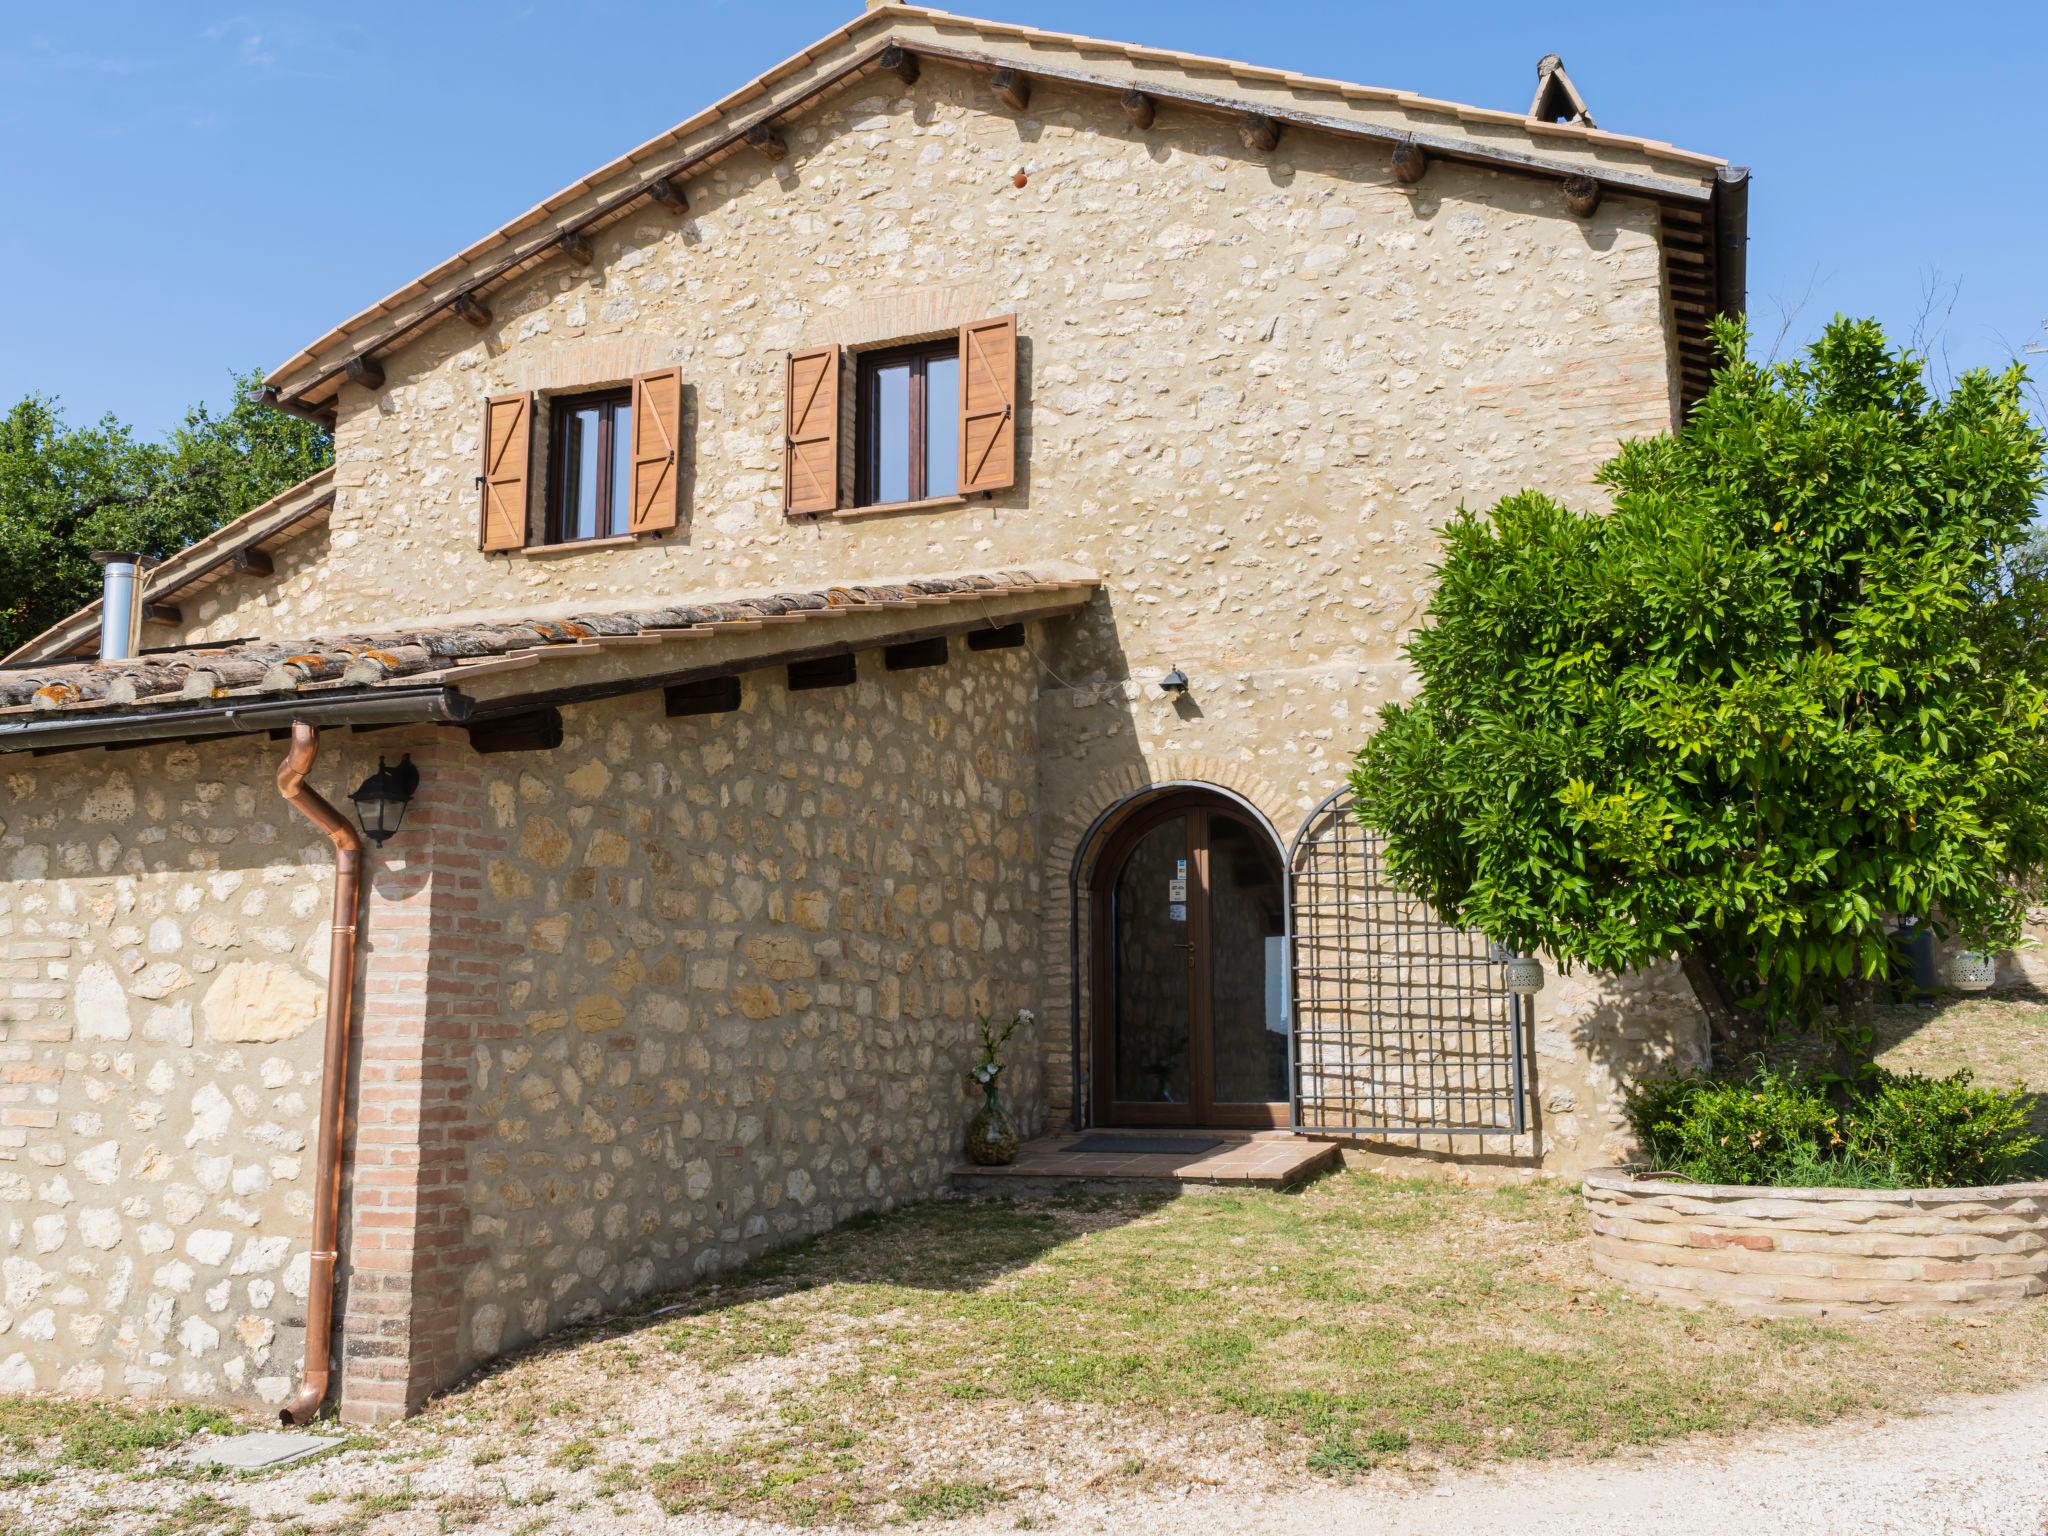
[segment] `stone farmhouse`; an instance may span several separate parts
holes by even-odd
[[[112,559],[108,595],[6,659],[0,686],[0,1389],[212,1398],[368,1422],[398,1415],[499,1352],[871,1209],[943,1192],[960,1156],[977,1011],[1033,1010],[1005,1086],[1027,1133],[1137,1126],[1345,1138],[1360,1154],[1572,1172],[1615,1156],[1620,1082],[1702,1048],[1703,1024],[1674,976],[1554,977],[1534,1000],[1509,995],[1498,958],[1385,888],[1342,795],[1349,754],[1406,682],[1398,648],[1425,607],[1435,528],[1457,508],[1533,484],[1581,498],[1619,438],[1668,431],[1707,386],[1707,320],[1742,308],[1746,174],[1712,157],[1598,128],[1554,59],[1524,113],[881,3],[677,127],[568,187],[310,344],[268,377],[271,404],[333,424],[335,466],[140,574]]]

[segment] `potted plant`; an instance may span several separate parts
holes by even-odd
[[[1032,1024],[1034,1015],[1027,1009],[1019,1009],[1007,1023],[998,1029],[987,1012],[978,1013],[981,1043],[977,1060],[968,1073],[969,1080],[981,1088],[986,1099],[968,1125],[965,1150],[969,1161],[978,1166],[1004,1166],[1015,1160],[1020,1139],[1016,1125],[999,1100],[999,1081],[1006,1067],[1001,1058],[1002,1049],[1018,1028]]]

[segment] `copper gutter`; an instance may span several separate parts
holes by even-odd
[[[299,1390],[280,1410],[283,1424],[302,1426],[312,1420],[328,1393],[331,1371],[330,1349],[340,1206],[341,1167],[340,1148],[345,1097],[349,1027],[353,1004],[356,925],[362,877],[361,842],[351,823],[305,783],[320,745],[318,727],[304,720],[293,721],[291,747],[276,776],[281,796],[332,840],[336,855],[321,1102],[316,1153],[316,1182],[302,1380]]]

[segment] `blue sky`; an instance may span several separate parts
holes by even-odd
[[[847,18],[856,3],[606,3],[269,5],[236,11],[195,4],[77,3],[61,7],[0,0],[0,351],[0,403],[32,390],[58,395],[76,419],[111,411],[153,435],[195,399],[223,397],[230,368],[273,365],[333,325],[578,176],[676,122]],[[1941,369],[1998,362],[2048,340],[2048,4],[1985,0],[1944,8],[1888,3],[1538,5],[1469,0],[1454,7],[1308,0],[1250,5],[1194,0],[988,0],[980,13],[1524,110],[1541,54],[1559,51],[1603,127],[1667,139],[1754,166],[1750,298],[1757,333],[1795,346],[1835,311],[1876,315],[1902,337],[1924,324]]]

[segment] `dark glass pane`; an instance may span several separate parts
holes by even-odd
[[[600,442],[598,407],[578,407],[566,413],[564,421],[565,491],[562,512],[562,536],[566,539],[581,539],[594,537],[598,524],[598,473]]]
[[[935,357],[927,361],[926,426],[926,496],[952,495],[958,487],[958,393],[959,363],[957,357]]]
[[[879,504],[909,500],[910,466],[910,365],[906,362],[876,368],[873,394],[875,459],[872,482],[873,500]]]
[[[1285,1014],[1284,891],[1278,857],[1262,836],[1240,822],[1213,815],[1209,823],[1209,895],[1215,1100],[1219,1103],[1267,1103],[1287,1099],[1287,1022]]]
[[[1114,886],[1114,1098],[1121,1102],[1185,1103],[1189,1101],[1190,985],[1186,883],[1189,853],[1186,818],[1175,817],[1144,833],[1126,860]]]
[[[610,414],[612,430],[612,452],[611,501],[608,518],[603,519],[607,536],[625,535],[629,530],[632,488],[630,401],[619,401],[606,408]]]

